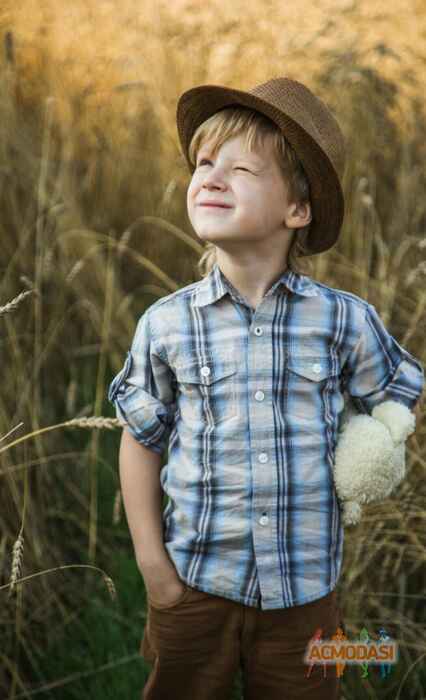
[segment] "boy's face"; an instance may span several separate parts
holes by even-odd
[[[287,247],[290,233],[284,240],[285,229],[296,228],[310,222],[306,218],[306,210],[302,220],[296,205],[288,203],[287,188],[277,162],[270,137],[265,138],[263,147],[255,146],[252,152],[245,150],[243,134],[224,142],[214,157],[210,152],[208,142],[202,144],[197,154],[195,169],[187,191],[187,205],[189,218],[196,233],[201,239],[214,243],[220,248],[232,250],[242,242],[246,245],[252,243],[255,251],[265,247],[276,252]],[[207,202],[218,202],[229,207],[202,206]]]

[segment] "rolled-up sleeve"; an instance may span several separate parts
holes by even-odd
[[[108,391],[108,399],[115,407],[117,419],[139,443],[160,454],[165,449],[173,423],[176,405],[174,376],[166,362],[161,357],[151,332],[147,310],[138,321],[134,337],[123,367],[111,382]]]
[[[389,399],[405,404],[411,411],[415,406],[423,390],[424,384],[424,370],[420,362],[406,350],[400,346],[393,336],[387,331],[374,306],[367,304],[362,330],[355,346],[348,356],[342,371],[346,388],[357,408],[363,413],[371,414],[372,409],[378,404]]]

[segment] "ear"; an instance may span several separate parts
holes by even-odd
[[[312,220],[312,214],[310,201],[306,202],[300,203],[293,203],[289,205],[286,212],[284,221],[287,228],[298,228],[307,226]]]

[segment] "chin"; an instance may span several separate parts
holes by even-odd
[[[220,234],[221,233],[205,232],[201,232],[195,231],[197,236],[202,240],[207,242],[212,241],[212,242],[217,240],[226,239],[226,235]]]

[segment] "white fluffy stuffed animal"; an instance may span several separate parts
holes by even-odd
[[[363,504],[381,501],[388,497],[405,476],[406,471],[405,458],[405,440],[415,431],[416,417],[405,405],[393,400],[387,400],[373,408],[371,415],[358,413],[349,397],[347,397],[335,453],[335,460],[333,469],[336,492],[343,509],[343,525],[354,525],[360,521]]]

